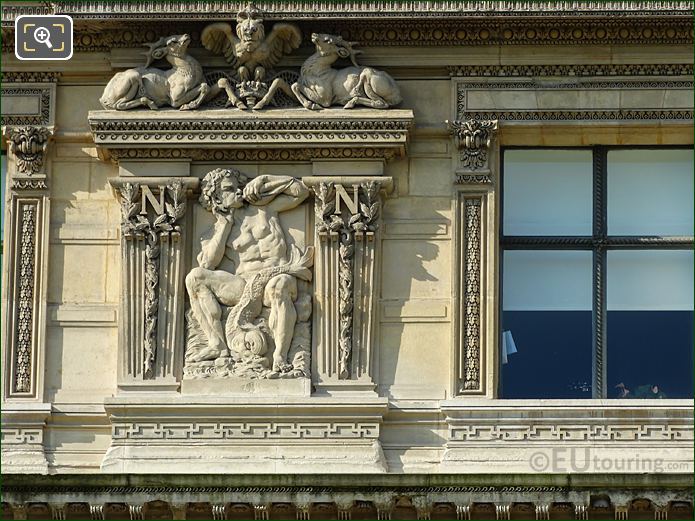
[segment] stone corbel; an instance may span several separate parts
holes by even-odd
[[[389,177],[346,176],[342,177],[306,177],[302,180],[313,190],[315,198],[315,241],[317,250],[315,258],[315,291],[318,307],[323,312],[315,314],[313,372],[317,392],[330,394],[339,390],[374,392],[374,361],[376,357],[374,336],[376,299],[379,285],[378,279],[380,248],[380,229],[382,196],[393,189],[393,180]]]
[[[491,172],[498,124],[498,120],[468,120],[462,121],[458,120],[450,121],[446,120],[446,124],[449,131],[454,137],[458,151],[455,170],[457,184],[466,184],[491,183],[494,177]]]
[[[120,177],[109,180],[121,204],[122,306],[119,334],[119,390],[153,389],[171,391],[178,389],[177,376],[180,372],[183,340],[184,278],[184,252],[187,205],[187,199],[198,184],[198,178],[184,177],[169,178],[159,177]]]

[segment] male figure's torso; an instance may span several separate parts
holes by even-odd
[[[235,211],[234,224],[226,241],[224,257],[218,268],[235,274],[247,279],[262,269],[279,265],[286,262],[287,247],[284,234],[280,225],[279,218],[276,212],[265,207],[248,205],[241,209]]]

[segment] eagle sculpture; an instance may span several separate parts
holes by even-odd
[[[230,24],[222,22],[210,24],[204,28],[201,37],[202,42],[205,48],[214,53],[224,55],[227,62],[237,69],[239,80],[243,83],[253,80],[257,82],[264,82],[266,71],[275,66],[283,56],[298,48],[301,42],[301,33],[298,27],[292,24],[284,23],[276,23],[266,37],[261,13],[252,3],[237,13],[236,37]]]

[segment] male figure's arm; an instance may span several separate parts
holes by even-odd
[[[299,179],[289,176],[263,175],[255,178],[248,183],[244,189],[244,198],[252,204],[260,206],[267,205],[277,212],[288,210],[296,207],[304,201],[309,195],[309,190]]]
[[[209,238],[203,238],[201,242],[201,252],[197,255],[197,260],[200,267],[212,270],[217,268],[223,257],[225,250],[227,240],[233,224],[233,210],[226,214],[220,214],[213,210],[213,215],[217,218],[211,230],[211,233],[208,234]]]

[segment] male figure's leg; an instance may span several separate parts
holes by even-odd
[[[222,313],[221,305],[232,306],[237,303],[245,287],[245,282],[242,278],[227,272],[219,270],[210,270],[196,266],[186,277],[186,285],[190,300],[193,313],[208,340],[208,347],[195,355],[190,361],[212,360],[216,358],[227,348],[223,326],[221,321]]]
[[[272,278],[266,286],[264,294],[264,305],[270,308],[269,327],[272,332],[275,344],[275,349],[273,355],[273,370],[279,370],[287,365],[287,355],[292,339],[297,316],[294,303],[297,297],[297,286],[295,277],[285,274]]]

